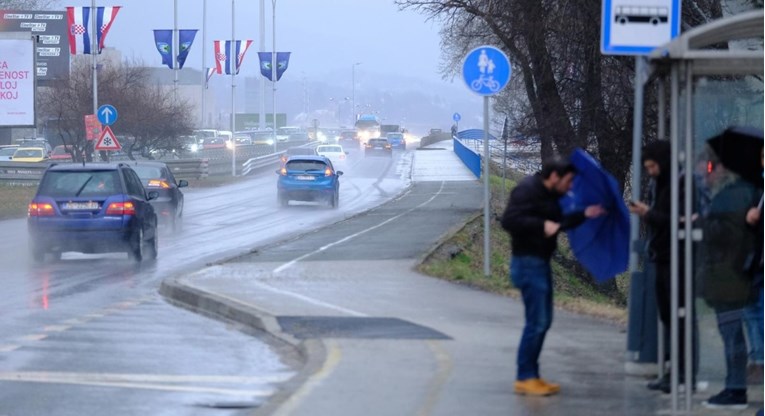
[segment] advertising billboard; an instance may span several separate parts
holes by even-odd
[[[35,43],[29,32],[0,32],[0,126],[31,127],[35,125]]]
[[[61,78],[69,78],[69,62],[70,58],[67,32],[67,17],[65,11],[28,11],[0,10],[0,32],[27,32],[39,37],[36,47],[36,65],[35,72],[39,86],[49,86],[53,80]]]

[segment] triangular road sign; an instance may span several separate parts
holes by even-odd
[[[121,149],[121,146],[109,126],[105,126],[95,146],[95,150],[100,151],[116,151]]]

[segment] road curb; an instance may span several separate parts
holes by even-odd
[[[301,364],[297,374],[288,381],[280,385],[277,393],[268,398],[266,402],[251,414],[257,416],[268,415],[277,409],[314,374],[321,369],[326,359],[326,349],[322,340],[316,339],[298,339],[284,332],[278,322],[276,317],[250,305],[224,298],[213,293],[185,284],[180,278],[170,278],[163,280],[158,292],[169,302],[174,305],[223,322],[239,324],[250,330],[266,335],[273,341],[292,349],[299,356]]]

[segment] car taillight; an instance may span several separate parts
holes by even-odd
[[[135,215],[136,212],[134,204],[131,202],[114,202],[109,205],[106,212],[106,215]]]
[[[148,187],[157,187],[161,188],[166,189],[170,188],[170,186],[166,181],[162,180],[150,180],[148,183]]]
[[[280,174],[281,176],[285,176],[287,175],[287,171],[286,167],[284,167],[280,169]]]
[[[333,174],[332,170],[330,168],[326,168],[324,174],[325,172],[325,176],[332,176]]]
[[[28,214],[30,217],[43,216],[51,216],[56,215],[52,204],[46,203],[30,203],[28,207]]]

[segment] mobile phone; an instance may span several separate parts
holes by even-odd
[[[634,206],[636,205],[635,201],[628,201],[628,203],[630,206]]]

